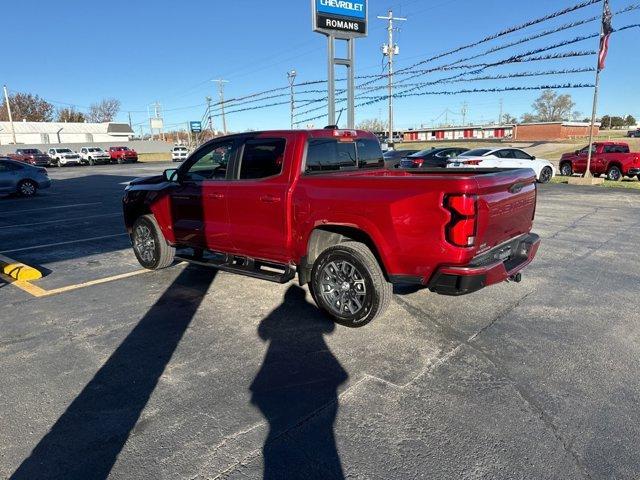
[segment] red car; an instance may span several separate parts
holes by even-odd
[[[42,152],[38,149],[29,148],[17,149],[15,154],[6,155],[13,160],[29,164],[35,166],[47,166],[51,165],[52,159],[46,154]]]
[[[245,133],[213,139],[194,152],[179,168],[166,170],[162,176],[134,180],[126,187],[123,202],[125,223],[139,262],[147,269],[167,268],[177,258],[227,271],[282,283],[297,277],[301,285],[308,284],[317,305],[339,323],[352,327],[363,326],[385,310],[392,295],[392,284],[412,284],[444,295],[460,295],[474,292],[486,286],[509,280],[520,281],[521,270],[533,260],[539,245],[539,237],[531,232],[537,197],[535,175],[530,169],[498,169],[386,170],[379,142],[372,132],[326,129],[306,131],[274,131]]]
[[[112,163],[116,162],[120,164],[138,162],[138,155],[136,151],[125,146],[117,146],[115,147],[110,147],[108,151],[110,158]]]
[[[606,174],[608,179],[614,181],[619,181],[625,176],[632,178],[636,175],[640,180],[640,153],[630,152],[629,144],[622,142],[598,142],[593,144],[590,172],[595,176]],[[562,175],[570,176],[576,173],[583,174],[586,169],[588,150],[588,145],[581,150],[577,150],[573,153],[563,154],[560,161],[560,171]]]

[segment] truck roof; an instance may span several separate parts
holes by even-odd
[[[628,143],[624,142],[616,141],[597,141],[599,142],[594,142],[594,145],[619,145],[628,146]]]
[[[312,138],[335,137],[337,138],[342,135],[335,133],[337,132],[344,132],[346,136],[351,136],[354,138],[365,138],[378,139],[372,132],[363,130],[353,129],[341,129],[325,128],[323,129],[299,129],[293,130],[289,129],[271,130],[263,130],[259,131],[243,132],[226,135],[223,137],[231,137],[251,135],[267,135],[290,134],[304,134]],[[355,135],[348,133],[346,132],[355,132]]]

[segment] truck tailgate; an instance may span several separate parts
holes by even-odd
[[[478,219],[476,239],[478,255],[513,238],[530,232],[535,212],[537,191],[535,173],[531,170],[523,169],[498,172],[488,175],[479,175],[475,177],[478,187]]]

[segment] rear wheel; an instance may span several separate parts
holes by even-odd
[[[621,181],[622,177],[622,173],[619,167],[618,167],[614,165],[610,167],[607,173],[607,179],[611,181]]]
[[[551,167],[544,167],[541,172],[538,180],[539,182],[544,184],[549,182],[553,176],[553,171]]]
[[[560,169],[561,175],[565,176],[569,176],[573,175],[573,169],[571,163],[567,162],[564,163],[560,165]]]
[[[22,180],[18,185],[18,192],[21,196],[26,197],[31,197],[35,195],[37,191],[37,184],[31,180]]]
[[[313,265],[311,280],[311,285],[313,297],[320,309],[330,316],[335,322],[353,328],[362,327],[384,313],[390,302],[392,295],[392,285],[387,282],[376,258],[367,246],[358,242],[346,242],[328,248],[321,253]]]
[[[145,268],[153,270],[165,268],[169,266],[173,263],[175,256],[175,248],[168,245],[155,218],[151,215],[143,215],[136,220],[133,227],[132,238],[134,252],[140,264]]]

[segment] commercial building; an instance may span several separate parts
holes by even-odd
[[[117,144],[129,141],[135,133],[127,123],[77,123],[55,122],[12,122],[17,144],[34,145],[44,145],[59,144],[112,142]],[[13,144],[12,126],[10,122],[0,122],[0,145]]]
[[[403,140],[408,142],[415,141],[479,140],[490,139],[507,139],[521,141],[563,140],[588,136],[590,124],[586,122],[538,122],[532,123],[496,125],[440,127],[424,128],[405,131],[402,135]],[[598,135],[600,123],[596,123],[594,129],[594,135]]]

